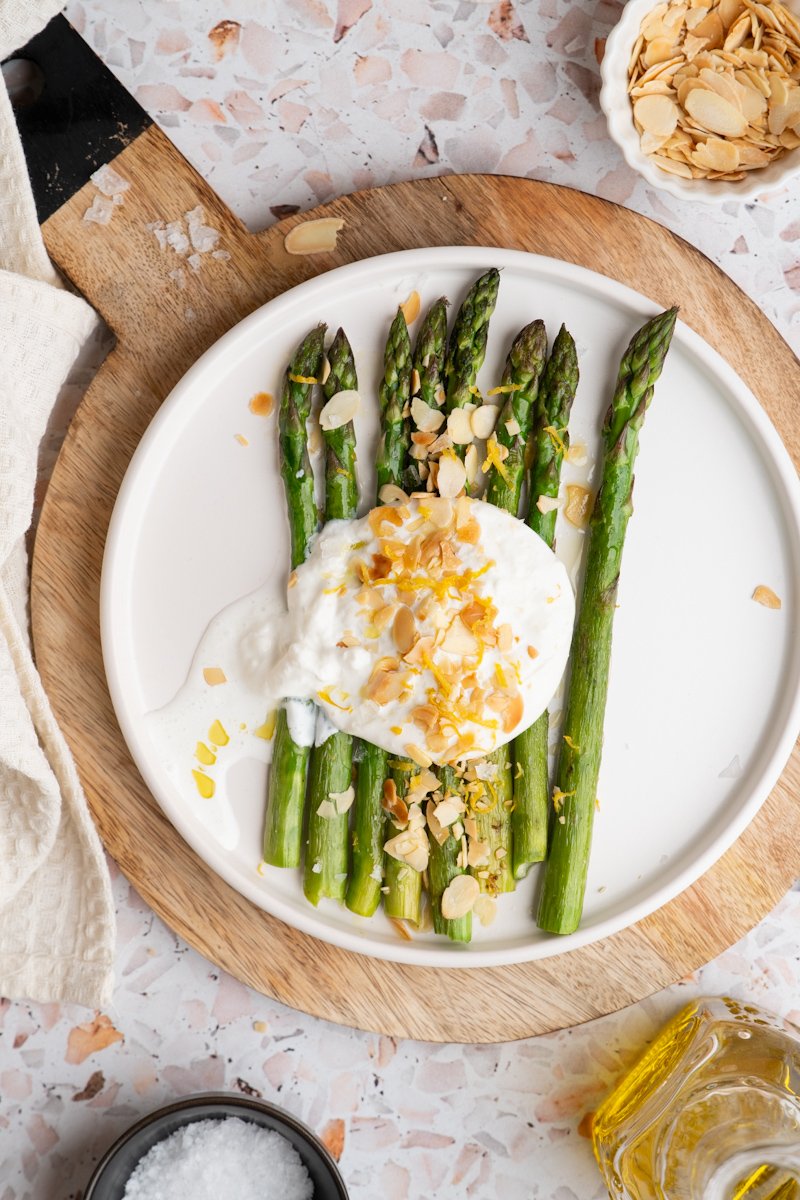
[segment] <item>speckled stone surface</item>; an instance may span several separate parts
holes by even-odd
[[[353,1197],[598,1200],[605,1195],[579,1124],[665,1019],[692,995],[729,992],[800,1022],[800,894],[794,891],[745,940],[691,978],[622,1013],[555,1035],[503,1046],[429,1046],[340,1029],[271,1003],[221,973],[171,935],[115,870],[119,940],[115,1002],[105,1015],[59,1006],[0,1005],[0,1200],[65,1200],[79,1196],[95,1160],[129,1123],[160,1104],[196,1091],[224,1088],[256,1093],[285,1106],[320,1131],[337,1154]],[[638,209],[694,242],[751,294],[794,347],[800,348],[800,181],[747,207],[696,208],[652,190],[631,173],[608,138],[597,103],[597,55],[622,5],[554,0],[480,4],[457,0],[159,0],[69,0],[67,15],[221,195],[252,229],[353,188],[446,172],[485,171],[525,175],[577,187]],[[42,455],[42,488],[91,363],[91,353],[62,396]]]

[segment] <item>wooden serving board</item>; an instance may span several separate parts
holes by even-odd
[[[666,306],[680,299],[682,319],[723,354],[760,400],[797,461],[800,441],[791,406],[800,389],[800,364],[756,305],[698,251],[646,218],[587,195],[542,183],[503,177],[455,176],[405,183],[346,196],[308,215],[341,217],[344,223],[335,252],[294,258],[283,249],[286,232],[304,218],[296,215],[260,235],[249,235],[155,126],[140,132],[112,164],[132,185],[107,227],[82,221],[96,191],[87,183],[48,218],[42,228],[51,257],[112,327],[118,342],[89,389],[70,428],[50,484],[35,544],[32,591],[33,630],[39,670],[75,756],[103,842],[142,896],[170,926],[209,959],[256,989],[298,1009],[345,1024],[423,1040],[483,1042],[509,1040],[569,1026],[613,1011],[683,977],[733,943],[763,917],[800,872],[800,759],[797,751],[759,816],[716,866],[680,897],[637,925],[596,944],[550,960],[512,967],[449,972],[407,967],[354,955],[297,932],[249,903],[214,874],[180,838],[147,790],[122,740],[106,687],[98,630],[98,595],[105,534],[118,488],[139,438],[170,389],[203,351],[240,318],[289,287],[336,266],[393,250],[449,244],[505,246],[569,260],[619,280]],[[183,290],[167,273],[179,264],[174,254],[161,251],[147,223],[175,220],[200,203],[232,258],[222,262],[205,255],[200,273],[185,270]]]

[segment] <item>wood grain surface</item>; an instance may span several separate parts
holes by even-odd
[[[66,275],[106,318],[118,342],[88,391],[69,431],[48,491],[35,546],[32,594],[33,629],[39,669],[75,756],[103,842],[142,896],[171,927],[209,959],[256,989],[298,1009],[345,1024],[417,1039],[476,1042],[510,1040],[572,1025],[614,1011],[686,975],[728,947],[762,918],[800,873],[800,756],[797,749],[780,782],[754,822],[715,867],[685,893],[649,918],[601,943],[550,960],[513,967],[449,972],[384,963],[342,951],[289,928],[248,902],[216,876],[183,842],[150,795],[131,760],[115,720],[103,673],[98,624],[98,597],[104,539],[117,491],[137,442],[162,400],[194,360],[236,321],[278,293],[325,270],[383,252],[442,244],[479,244],[528,250],[578,263],[629,285],[664,306],[680,301],[682,319],[722,353],[758,397],[798,463],[800,440],[793,407],[800,388],[800,364],[755,304],[699,252],[650,220],[596,198],[547,184],[504,177],[454,176],[401,184],[343,197],[312,214],[340,216],[345,222],[335,252],[309,257],[290,257],[282,243],[296,216],[260,235],[249,235],[155,126],[120,153],[113,166],[133,183],[109,226],[81,221],[95,191],[89,184],[43,226],[47,248]],[[204,255],[200,272],[185,271],[185,289],[167,275],[180,260],[160,249],[147,223],[174,220],[201,202],[232,258],[223,262]]]

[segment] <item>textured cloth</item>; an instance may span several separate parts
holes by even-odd
[[[83,300],[65,290],[48,258],[38,226],[23,155],[5,86],[0,78],[0,383],[0,995],[44,1001],[70,1001],[100,1008],[110,1000],[114,943],[114,915],[108,872],[71,755],[54,718],[31,656],[27,614],[28,573],[24,537],[31,523],[38,447],[59,389],[85,340],[96,326],[95,314]],[[0,59],[25,43],[61,6],[51,0],[0,0]]]

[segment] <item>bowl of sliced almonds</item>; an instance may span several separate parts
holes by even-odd
[[[791,176],[800,175],[800,0],[673,0],[655,5],[649,0],[630,0],[608,39],[602,65],[601,105],[608,121],[610,135],[619,146],[628,164],[656,187],[682,198],[712,203],[747,199],[784,185]]]

